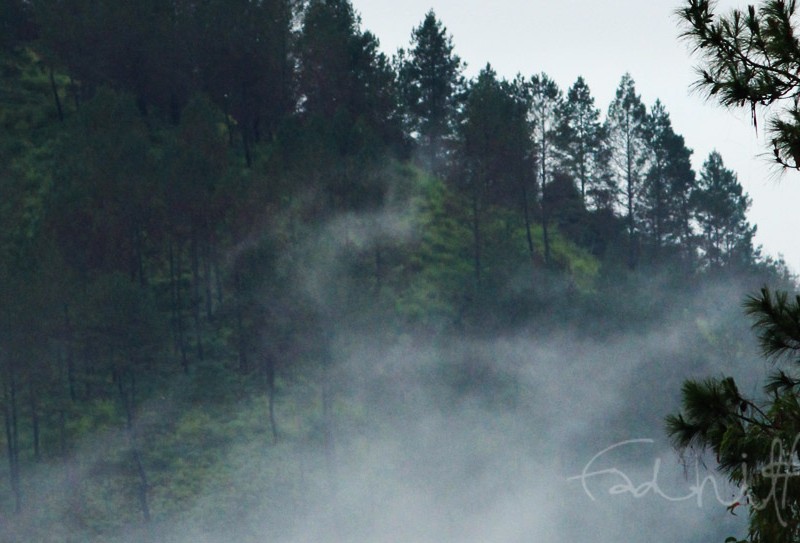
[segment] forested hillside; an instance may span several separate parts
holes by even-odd
[[[751,201],[717,152],[707,157],[700,172],[692,170],[691,150],[657,97],[640,97],[632,74],[624,74],[611,104],[596,104],[583,77],[566,90],[535,68],[508,81],[488,66],[467,80],[452,38],[432,11],[422,15],[406,49],[390,55],[360,22],[348,0],[198,0],[4,0],[0,13],[0,396],[4,468],[0,472],[0,540],[11,541],[167,540],[164,529],[189,523],[213,535],[231,523],[242,530],[234,540],[290,540],[281,522],[255,522],[288,508],[317,511],[319,496],[335,496],[372,434],[401,436],[425,405],[442,416],[451,408],[501,410],[503,423],[482,429],[486,434],[525,427],[544,396],[522,383],[520,370],[476,346],[499,338],[524,336],[548,346],[595,342],[607,356],[596,359],[579,348],[564,365],[577,375],[619,371],[620,333],[647,336],[666,323],[683,334],[669,372],[658,357],[650,378],[674,385],[691,373],[748,358],[747,323],[737,317],[739,296],[766,283],[781,287],[793,282],[783,265],[761,255],[746,215]],[[636,424],[660,420],[659,402],[642,409]],[[434,400],[419,401],[420,382],[435,386]],[[611,431],[624,439],[624,407]],[[504,458],[500,445],[485,445],[488,457]],[[465,425],[462,435],[475,437],[476,427]],[[344,533],[363,533],[345,524]]]

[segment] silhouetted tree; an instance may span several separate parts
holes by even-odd
[[[493,69],[487,65],[472,84],[469,89],[465,106],[464,119],[460,132],[461,148],[458,167],[455,174],[468,196],[471,208],[474,266],[476,282],[480,286],[482,274],[482,219],[491,204],[506,204],[517,202],[520,188],[525,206],[527,198],[526,187],[533,188],[532,181],[525,170],[533,165],[525,103],[520,96],[517,88],[505,81],[499,81]]]
[[[185,24],[189,50],[200,86],[209,94],[220,109],[235,122],[240,135],[247,164],[252,165],[253,146],[262,139],[269,141],[276,135],[280,127],[295,110],[292,25],[296,13],[293,0],[236,1],[206,0],[195,5],[186,5],[180,13]]]
[[[380,179],[369,175],[371,169],[366,164],[374,164],[392,150],[403,150],[404,144],[396,78],[386,56],[378,51],[378,40],[370,33],[361,31],[349,0],[314,0],[306,7],[299,43],[299,112],[305,129],[297,144],[305,153],[303,159],[327,199],[328,209],[352,209],[378,205],[381,201],[386,188]]]
[[[728,508],[731,512],[745,510],[748,517],[748,538],[741,540],[758,543],[795,542],[800,536],[800,524],[797,519],[800,497],[794,478],[800,424],[797,416],[799,379],[796,368],[800,346],[800,297],[791,297],[785,292],[773,293],[765,287],[759,294],[748,298],[745,305],[746,311],[752,318],[764,356],[783,366],[773,371],[766,380],[761,397],[749,397],[743,394],[732,377],[687,380],[682,387],[682,412],[666,418],[667,430],[680,453],[709,451],[715,454],[718,470],[742,491],[741,499]]]
[[[695,218],[700,230],[700,247],[704,263],[709,266],[718,266],[728,264],[748,265],[754,256],[752,242],[756,229],[747,222],[746,213],[751,203],[750,199],[745,193],[734,172],[725,168],[720,153],[712,152],[704,164],[696,187],[692,194],[692,206],[695,211]]]
[[[413,30],[411,47],[407,54],[400,50],[399,79],[404,100],[409,112],[409,130],[417,133],[425,167],[437,169],[446,153],[446,143],[452,136],[460,96],[463,92],[465,83],[462,74],[465,65],[453,51],[452,37],[448,35],[446,29],[431,9],[421,24]]]
[[[656,259],[660,258],[662,249],[667,245],[681,248],[687,255],[693,252],[691,225],[690,195],[695,183],[695,175],[691,167],[691,151],[685,147],[683,137],[674,133],[669,115],[661,102],[657,100],[648,116],[645,131],[649,154],[649,165],[644,180],[639,204],[643,231],[650,237]]]
[[[605,137],[604,128],[600,121],[600,111],[596,106],[588,86],[582,77],[578,77],[575,83],[570,87],[558,113],[558,125],[555,139],[558,150],[560,168],[574,178],[579,184],[581,196],[585,203],[587,196],[587,190],[590,194],[594,188],[599,188],[602,183],[602,155]]]
[[[725,106],[749,106],[753,122],[757,124],[757,108],[766,107],[769,131],[776,161],[784,167],[800,169],[800,105],[796,99],[800,90],[800,44],[797,39],[797,3],[793,0],[763,0],[758,7],[750,4],[746,12],[736,9],[721,17],[714,11],[715,3],[709,0],[686,0],[678,13],[687,25],[684,35],[701,55],[700,78],[696,85]]]
[[[637,202],[640,197],[643,171],[647,157],[645,134],[647,114],[646,109],[635,89],[635,83],[629,74],[625,74],[622,78],[614,99],[609,107],[606,124],[611,152],[611,162],[619,184],[628,230],[628,266],[634,269],[637,259],[637,235],[640,227],[637,215]]]
[[[533,126],[534,142],[536,147],[537,167],[537,181],[540,187],[541,194],[540,201],[541,206],[540,215],[542,228],[544,251],[544,260],[547,265],[550,261],[549,211],[545,196],[548,184],[558,165],[556,146],[558,123],[558,114],[562,106],[563,96],[556,83],[543,73],[531,77],[529,84],[529,112]]]

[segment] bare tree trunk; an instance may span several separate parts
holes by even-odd
[[[76,402],[75,374],[73,348],[73,333],[68,305],[66,302],[63,307],[64,315],[65,335],[66,357],[66,366],[67,380],[70,398],[72,402]]]
[[[526,235],[530,258],[533,264],[535,252],[533,241],[531,228],[530,211],[527,190],[524,180],[522,186],[523,212]]]
[[[63,408],[59,410],[59,436],[60,454],[62,458],[65,458],[67,454],[67,443],[66,420],[66,410]]]
[[[544,247],[544,260],[546,265],[549,265],[551,260],[550,242],[549,233],[547,212],[545,209],[546,206],[543,203],[542,220],[543,243]]]
[[[140,286],[145,287],[147,286],[147,277],[145,272],[144,249],[144,243],[142,230],[137,223],[135,231],[136,255],[137,272],[139,277]]]
[[[29,400],[29,405],[31,412],[31,420],[32,440],[34,459],[37,463],[41,460],[40,439],[40,425],[38,405],[32,378],[30,379],[28,384]]]
[[[216,240],[212,238],[212,245],[211,249],[213,270],[215,279],[215,284],[217,303],[218,307],[222,307],[223,303],[223,297],[222,278]]]
[[[252,155],[250,137],[250,132],[249,128],[246,123],[242,123],[241,127],[241,131],[247,169],[252,167]]]
[[[541,170],[541,216],[544,256],[544,262],[546,266],[550,265],[551,258],[550,255],[549,220],[549,209],[546,192],[547,188],[547,173],[548,141],[546,132],[543,132],[542,141]]]
[[[251,136],[252,125],[249,119],[248,95],[246,86],[242,83],[241,92],[242,106],[245,111],[242,117],[240,125],[247,168],[252,168]]]
[[[20,476],[19,455],[19,442],[17,397],[17,386],[15,373],[10,362],[7,362],[6,372],[7,378],[7,383],[4,389],[4,416],[9,466],[9,478],[12,492],[14,496],[15,504],[14,510],[18,515],[22,510],[22,496]]]
[[[49,71],[49,77],[50,81],[54,99],[57,110],[59,121],[62,122],[64,121],[64,115],[60,97],[54,76],[54,72],[52,66]]]
[[[181,358],[181,362],[184,372],[188,373],[189,364],[186,347],[183,318],[181,289],[182,267],[181,248],[179,243],[177,249],[177,258],[174,253],[173,248],[173,240],[171,237],[169,242],[170,264],[170,271],[172,291],[172,306],[173,318],[176,330],[176,342]]]
[[[631,270],[636,267],[635,228],[634,205],[634,176],[632,160],[633,153],[632,144],[629,136],[627,145],[626,168],[627,183],[626,190],[628,219],[629,243],[628,265]]]
[[[333,380],[333,359],[330,351],[332,344],[330,338],[328,338],[322,363],[322,386],[321,391],[323,442],[327,470],[332,489],[335,489],[336,483],[335,448],[334,431],[334,426],[333,403],[334,399]]]
[[[211,269],[211,235],[207,233],[206,234],[203,246],[203,275],[205,291],[205,305],[206,317],[209,322],[213,320],[212,276]]]
[[[265,380],[268,403],[268,412],[271,431],[274,443],[278,444],[278,431],[275,412],[275,396],[276,390],[275,386],[276,376],[276,367],[274,355],[271,353],[267,353],[264,358],[265,368]]]
[[[379,245],[376,244],[374,258],[375,256],[375,293],[376,297],[380,294],[382,287],[382,282],[383,266],[381,249]]]
[[[236,294],[236,304],[235,308],[236,314],[237,338],[237,344],[239,367],[241,373],[246,374],[249,370],[249,362],[247,354],[247,342],[244,324],[243,307],[244,302],[242,290],[241,277],[239,270],[234,266],[234,286]]]
[[[126,417],[126,433],[133,463],[136,471],[139,482],[137,493],[144,522],[149,523],[151,518],[148,497],[148,480],[137,441],[134,424],[135,408],[135,376],[133,370],[128,370],[129,383],[129,387],[126,391],[124,375],[121,372],[117,377],[117,381],[120,397]]]
[[[481,244],[480,227],[479,206],[477,188],[473,186],[472,203],[472,223],[474,250],[474,268],[476,283],[476,291],[480,291],[481,275]]]
[[[199,258],[198,235],[197,226],[193,222],[192,226],[190,254],[191,253],[192,292],[191,304],[194,318],[196,339],[196,344],[198,359],[202,361],[204,358],[200,312]]]
[[[79,87],[71,77],[69,79],[69,88],[72,92],[73,97],[76,111],[80,111],[81,101],[79,93]]]

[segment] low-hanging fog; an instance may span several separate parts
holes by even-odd
[[[348,0],[151,2],[6,0],[0,15],[0,542],[176,543],[449,543],[721,541],[747,531],[747,511],[731,506],[739,497],[706,451],[674,450],[664,418],[680,411],[685,380],[733,376],[743,395],[759,403],[770,363],[761,356],[741,304],[761,287],[797,289],[783,261],[764,256],[748,214],[752,201],[720,152],[692,153],[716,143],[686,141],[651,85],[643,98],[626,67],[600,104],[578,70],[564,89],[532,58],[524,74],[508,79],[483,62],[467,71],[454,39],[433,10],[421,14],[404,49],[387,53]]]
[[[546,314],[499,332],[488,333],[478,328],[442,331],[434,327],[399,327],[371,307],[347,306],[352,296],[345,261],[348,250],[368,248],[377,239],[406,242],[415,235],[398,218],[389,216],[347,217],[332,222],[283,263],[295,269],[294,295],[312,302],[323,315],[320,345],[303,345],[303,349],[324,349],[329,361],[310,378],[281,369],[275,411],[282,438],[274,444],[266,433],[243,427],[228,444],[211,483],[180,516],[161,519],[156,511],[152,525],[119,533],[119,541],[208,542],[417,542],[696,541],[720,540],[743,529],[742,518],[725,510],[738,493],[713,471],[713,457],[678,457],[665,436],[663,417],[678,410],[680,386],[686,378],[734,374],[745,392],[755,393],[768,365],[758,357],[740,314],[740,303],[747,286],[734,279],[701,287],[667,285],[656,276],[641,282],[629,298],[640,299],[646,288],[655,318],[624,331],[603,324],[630,303],[624,298],[581,317]],[[31,540],[49,533],[52,541],[61,541],[56,519],[81,513],[70,500],[70,486],[103,466],[104,440],[115,440],[114,430],[104,430],[77,448],[74,462],[52,466],[38,474],[28,501],[47,504],[44,509],[26,511],[6,540]],[[320,395],[327,385],[332,398],[331,436],[326,440]],[[171,398],[164,396],[141,409],[151,417],[170,417]],[[735,328],[744,332],[716,343],[730,346],[726,352],[709,352],[708,336]],[[569,304],[569,287],[552,283],[550,295]],[[619,471],[580,478],[581,474],[613,469]],[[310,410],[317,413],[310,422],[302,420]],[[709,476],[700,491],[695,485]]]

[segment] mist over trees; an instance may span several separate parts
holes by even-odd
[[[231,441],[266,453],[262,474],[241,483],[285,491],[284,502],[301,502],[312,490],[332,493],[343,440],[344,430],[378,424],[365,416],[403,383],[393,383],[373,399],[340,364],[358,333],[386,343],[494,336],[529,329],[541,334],[565,325],[597,337],[654,323],[682,300],[649,284],[679,285],[686,299],[722,278],[750,285],[792,283],[782,263],[761,256],[746,215],[751,202],[719,153],[711,153],[698,176],[691,168],[691,152],[661,101],[647,108],[630,74],[623,74],[613,103],[599,106],[582,76],[563,90],[544,72],[504,79],[488,65],[468,81],[453,38],[432,10],[410,32],[409,47],[389,57],[347,0],[121,2],[114,0],[7,0],[0,19],[0,373],[5,472],[0,473],[0,516],[9,538],[36,540],[57,524],[69,540],[107,540],[181,518],[210,487],[228,497],[236,493],[222,478]],[[445,384],[450,399],[474,394],[487,402],[523,408],[527,400],[501,371],[474,353],[459,354],[420,370],[425,379]],[[296,477],[285,469],[305,445],[322,448],[324,468],[304,467]],[[55,493],[40,475],[63,464],[70,466]],[[711,351],[738,323],[712,337],[699,325],[692,330]],[[777,139],[778,158],[788,162],[789,139]]]

